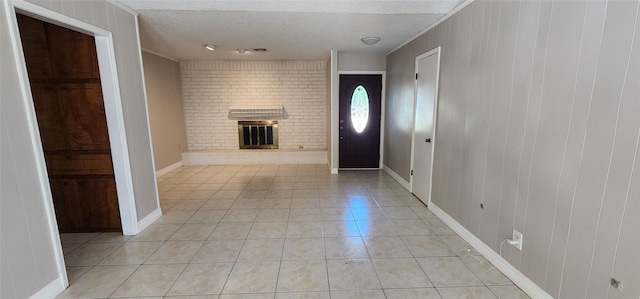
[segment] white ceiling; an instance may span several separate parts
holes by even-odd
[[[188,1],[166,0],[118,0],[139,13],[141,42],[143,48],[178,60],[193,59],[228,60],[323,60],[327,58],[331,49],[346,52],[386,53],[422,31],[465,0],[441,0],[437,1],[423,0],[406,1],[400,0],[368,0],[364,1],[336,0],[292,0],[276,1],[258,0],[250,1],[194,0]],[[359,39],[368,36],[377,36],[382,38],[380,42],[372,46],[364,45]],[[204,48],[205,43],[215,45],[217,51],[211,52]],[[244,56],[235,52],[239,47],[249,50]],[[252,48],[267,48],[268,52],[252,52]]]

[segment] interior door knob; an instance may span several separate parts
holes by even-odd
[[[431,138],[427,138],[426,137],[425,142],[430,143],[431,142]]]

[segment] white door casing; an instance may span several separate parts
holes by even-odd
[[[24,1],[16,1],[12,3],[14,7],[13,18],[17,12],[63,27],[89,35],[94,36],[95,40],[106,115],[109,138],[120,212],[123,235],[136,235],[140,230],[138,222],[134,195],[128,146],[124,124],[124,117],[116,64],[114,43],[112,33],[106,30]],[[30,111],[27,119],[37,131],[37,121],[32,100],[26,103]],[[43,152],[40,144],[39,133],[34,131],[35,141],[38,145],[34,150],[41,153]],[[47,185],[43,187],[49,189],[46,166],[43,162],[40,170],[43,174]],[[27,77],[26,68],[23,69],[26,86],[30,86]],[[48,190],[46,191],[49,203],[52,207],[52,199]],[[51,214],[55,220],[55,212],[51,209]],[[58,233],[56,224],[56,230],[52,231],[53,235]],[[21,44],[19,43],[20,52],[22,52]],[[26,88],[30,96],[30,88]],[[18,33],[17,23],[15,29]]]

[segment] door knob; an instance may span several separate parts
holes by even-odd
[[[426,137],[425,142],[430,143],[431,142],[431,138],[427,138]]]

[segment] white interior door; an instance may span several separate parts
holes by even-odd
[[[412,155],[412,170],[411,185],[412,193],[424,203],[429,204],[430,200],[432,181],[433,146],[435,139],[435,126],[437,102],[439,71],[440,48],[437,48],[416,58],[416,81],[414,127]]]

